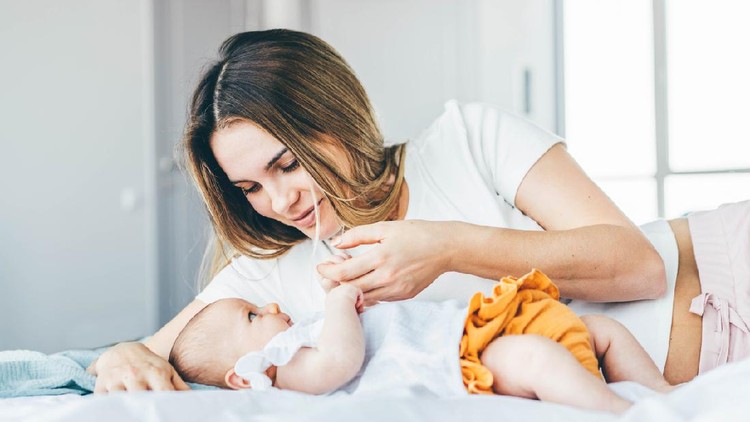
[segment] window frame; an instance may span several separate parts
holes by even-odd
[[[681,171],[676,171],[671,168],[669,148],[668,94],[666,4],[667,0],[651,0],[653,12],[654,60],[654,119],[656,162],[656,171],[651,177],[656,181],[657,209],[659,218],[665,218],[666,201],[665,182],[669,176],[738,173],[750,173],[750,168],[719,168],[707,170]],[[564,62],[565,58],[564,19],[564,0],[554,0],[553,10],[555,27],[554,54],[556,89],[555,95],[556,111],[556,131],[560,136],[565,137],[566,116],[565,107],[565,81]],[[634,175],[615,177],[619,180],[628,180],[643,177]]]

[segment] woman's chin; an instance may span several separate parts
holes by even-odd
[[[319,240],[327,240],[333,237],[341,232],[341,226],[337,224],[333,224],[326,222],[322,222],[320,227],[319,236]],[[311,227],[301,230],[306,236],[312,239],[315,239],[316,229],[315,225],[311,226]]]

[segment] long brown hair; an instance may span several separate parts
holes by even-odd
[[[218,242],[212,268],[214,273],[235,251],[260,260],[280,256],[307,237],[299,230],[263,216],[254,211],[240,189],[232,185],[212,153],[209,139],[214,132],[240,119],[256,124],[276,138],[290,150],[328,198],[344,226],[349,227],[386,220],[397,210],[403,179],[403,157],[406,149],[403,144],[386,147],[368,97],[351,68],[331,46],[313,35],[284,29],[274,30],[239,33],[226,40],[220,48],[219,59],[204,72],[193,95],[183,142],[188,168],[206,204]],[[335,163],[346,163],[342,168]],[[226,247],[234,248],[228,254]]]

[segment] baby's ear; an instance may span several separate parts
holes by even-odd
[[[242,377],[236,374],[233,367],[232,369],[228,370],[225,376],[225,384],[230,388],[234,390],[245,389],[251,388],[250,382]]]

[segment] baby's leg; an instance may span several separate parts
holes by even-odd
[[[489,344],[480,357],[482,364],[492,372],[494,379],[493,390],[499,394],[537,399],[589,409],[620,413],[625,411],[631,403],[612,392],[601,379],[598,379],[585,369],[571,353],[561,345],[545,337],[534,335],[514,335],[495,339]]]
[[[598,315],[589,315],[581,318],[586,325],[591,335],[592,344],[606,380],[610,382],[625,381],[634,381],[657,391],[666,392],[674,388],[666,381],[653,361],[643,348],[626,327],[618,322],[606,317]]]

